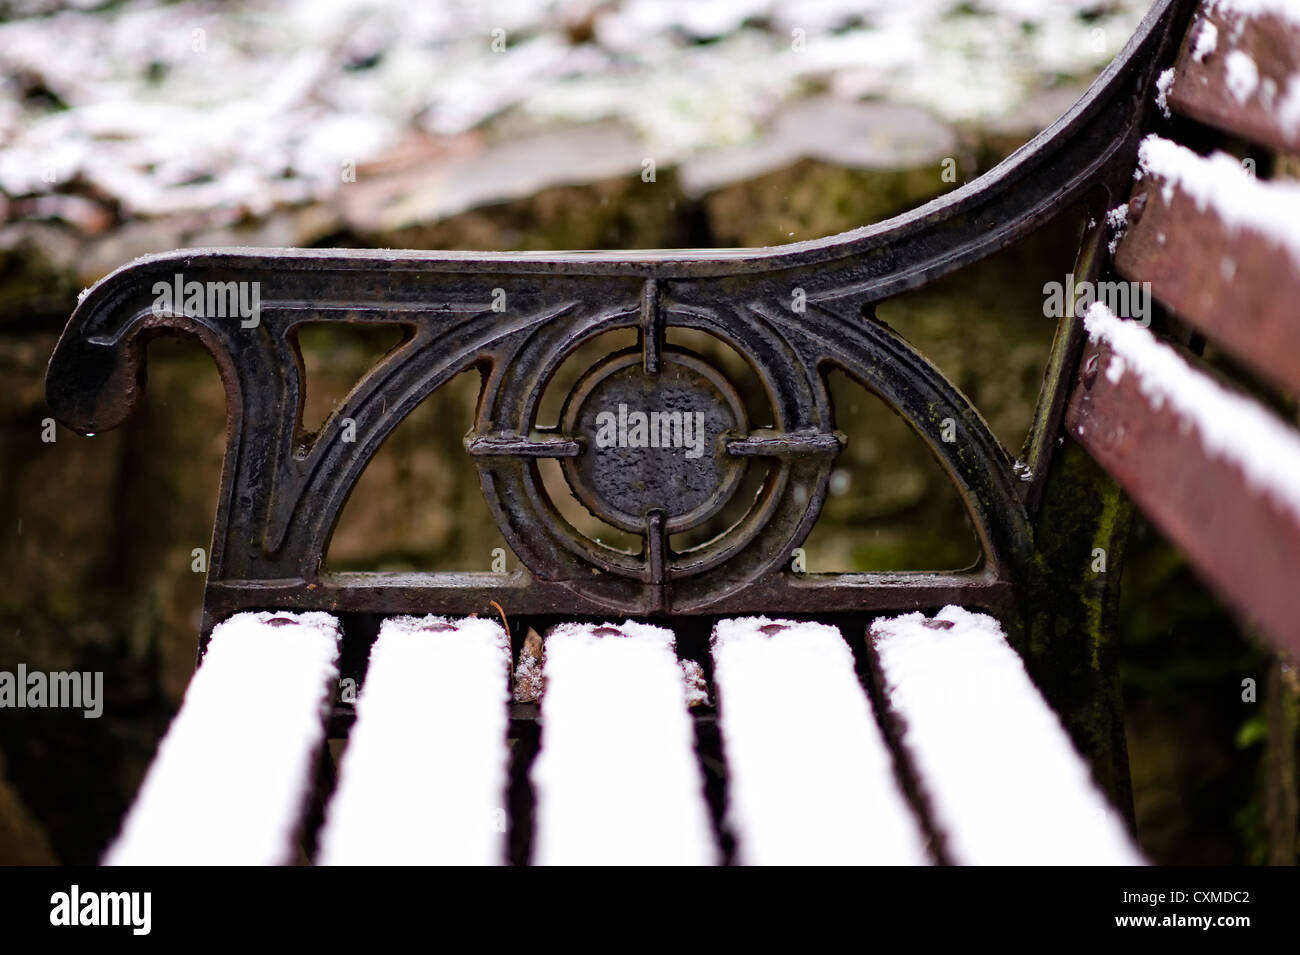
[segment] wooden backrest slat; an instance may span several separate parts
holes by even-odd
[[[1115,266],[1126,279],[1150,283],[1154,297],[1239,359],[1291,391],[1300,391],[1300,317],[1293,303],[1300,301],[1300,231],[1290,234],[1300,220],[1300,186],[1257,181],[1229,156],[1201,158],[1170,142],[1151,137],[1141,146],[1144,173],[1129,204],[1128,230],[1116,249]]]
[[[1135,322],[1120,323],[1101,306],[1094,306],[1087,319],[1090,334],[1098,334],[1098,311],[1104,327],[1117,332],[1114,340],[1103,335],[1089,344],[1066,416],[1067,431],[1123,486],[1138,506],[1186,556],[1223,598],[1288,651],[1300,654],[1300,587],[1296,587],[1295,568],[1300,565],[1300,489],[1292,478],[1300,472],[1300,436],[1252,400],[1218,385]]]
[[[1245,13],[1248,8],[1226,0],[1206,0],[1196,15],[1176,62],[1173,83],[1166,96],[1170,109],[1258,144],[1285,151],[1300,151],[1300,82],[1292,84],[1292,78],[1300,73],[1300,15],[1281,11]]]

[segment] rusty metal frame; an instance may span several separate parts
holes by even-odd
[[[228,436],[206,591],[204,627],[239,609],[273,607],[369,613],[488,613],[494,600],[521,614],[657,616],[760,612],[799,614],[908,610],[957,603],[1021,619],[1026,585],[1036,572],[1033,516],[1051,456],[1078,347],[1078,328],[1064,318],[1029,452],[1027,483],[971,403],[935,367],[873,316],[879,303],[1008,247],[1070,208],[1085,206],[1095,218],[1125,195],[1155,78],[1191,8],[1185,0],[1159,0],[1121,54],[1061,119],[989,173],[907,214],[830,238],[760,249],[488,254],[408,251],[204,249],[147,256],[105,277],[79,303],[49,362],[47,400],[61,422],[82,433],[100,432],[124,422],[145,389],[144,343],[159,332],[192,334],[213,354],[226,387]],[[773,405],[775,428],[729,435],[718,452],[766,470],[753,515],[698,553],[673,554],[663,514],[647,513],[644,550],[636,557],[606,553],[576,533],[547,505],[536,470],[539,458],[581,455],[581,438],[538,428],[537,397],[568,354],[611,329],[637,329],[645,375],[657,375],[665,362],[665,330],[674,327],[703,330],[744,356]],[[483,389],[467,448],[495,517],[523,566],[514,573],[331,574],[321,561],[339,513],[364,468],[397,424],[436,389],[470,367],[482,371]],[[880,397],[910,424],[946,471],[967,507],[985,556],[976,567],[956,573],[794,574],[786,564],[817,518],[840,441],[825,380],[837,368]],[[303,370],[294,331],[306,322],[399,323],[406,338],[356,386],[314,436],[301,430]],[[181,272],[187,282],[259,282],[262,307],[258,324],[154,310],[154,287]],[[341,439],[344,418],[355,426],[355,442]],[[791,308],[798,289],[807,310]]]

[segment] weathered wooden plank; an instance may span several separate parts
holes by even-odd
[[[885,707],[916,777],[948,859],[957,864],[1140,864],[1142,860],[1120,818],[1093,783],[1087,766],[1077,753],[1055,714],[1045,704],[995,619],[949,606],[931,618],[919,613],[874,621],[867,636]]]
[[[1300,16],[1285,5],[1231,0],[1211,0],[1201,6],[1181,50],[1167,102],[1171,109],[1240,137],[1272,148],[1294,152],[1300,150],[1300,82],[1295,79],[1300,73]]]
[[[534,861],[539,864],[709,864],[717,861],[717,851],[704,797],[702,776],[694,751],[694,730],[687,708],[686,690],[670,630],[628,622],[617,626],[578,624],[556,626],[545,638],[541,749],[530,772],[536,799]]]
[[[483,618],[407,617],[385,619],[374,645],[335,792],[327,809],[319,859],[322,864],[502,864],[506,861],[509,668],[511,661],[508,637],[498,622]]]
[[[1300,315],[1295,304],[1300,298],[1300,185],[1257,181],[1235,160],[1222,156],[1205,159],[1173,143],[1153,137],[1144,142],[1139,154],[1143,176],[1129,205],[1127,233],[1119,243],[1114,263],[1121,274],[1135,281],[1151,283],[1151,293],[1181,317],[1248,364],[1289,390],[1300,391]]]
[[[1223,598],[1289,652],[1300,653],[1300,591],[1296,577],[1300,561],[1300,435],[1254,402],[1225,388],[1191,366],[1135,323],[1118,321],[1101,306],[1093,306],[1086,321],[1094,338],[1085,355],[1085,368],[1067,411],[1066,429],[1123,486],[1141,508]]]
[[[293,860],[300,821],[313,779],[314,762],[324,740],[324,716],[337,678],[339,626],[335,617],[317,612],[299,614],[262,612],[238,614],[215,627],[204,658],[187,690],[184,702],[161,744],[121,832],[103,860],[109,865],[239,865],[284,864]]]
[[[744,864],[923,864],[929,861],[924,837],[895,779],[892,762],[855,671],[852,653],[837,629],[817,623],[773,621],[761,617],[719,621],[715,628],[712,649],[720,711],[720,725],[729,777],[727,823],[736,836],[737,859]]]

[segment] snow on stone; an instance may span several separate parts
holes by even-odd
[[[1167,97],[1173,86],[1176,77],[1174,68],[1169,68],[1160,73],[1156,82],[1157,93],[1155,101],[1158,107],[1166,118],[1170,118],[1172,114],[1168,105]]]
[[[1197,62],[1202,62],[1217,49],[1218,30],[1215,24],[1207,20],[1203,20],[1198,30],[1192,51],[1193,59]]]
[[[1140,864],[1142,860],[1121,821],[1092,782],[1088,769],[1054,714],[1043,701],[995,619],[949,605],[931,619],[920,612],[873,622],[869,637],[880,664],[888,705],[899,719],[903,744],[915,765],[952,859],[959,864]]]
[[[1267,496],[1277,505],[1300,517],[1300,434],[1252,400],[1228,389],[1190,366],[1169,347],[1158,342],[1150,332],[1135,323],[1118,319],[1103,303],[1094,303],[1085,316],[1085,327],[1092,340],[1105,340],[1122,363],[1113,384],[1129,372],[1137,376],[1139,389],[1156,410],[1167,405],[1198,434],[1208,454],[1237,466],[1253,488]]]
[[[1254,60],[1247,54],[1239,50],[1232,50],[1225,59],[1225,86],[1239,104],[1243,105],[1257,89],[1259,82],[1259,72]]]
[[[534,857],[535,864],[713,864],[718,858],[694,749],[694,732],[671,631],[629,621],[619,625],[559,625],[545,638],[545,690],[541,702],[541,746],[530,773],[536,798]]]
[[[1180,189],[1192,198],[1199,210],[1212,209],[1228,230],[1249,229],[1259,233],[1290,253],[1300,262],[1300,185],[1281,181],[1260,181],[1245,171],[1240,161],[1226,154],[1216,153],[1207,159],[1180,145],[1152,134],[1144,139],[1139,149],[1139,164],[1135,177],[1152,176],[1160,179],[1160,194],[1166,205],[1172,200],[1175,189]]]
[[[311,787],[314,760],[324,740],[324,724],[337,676],[339,625],[335,617],[324,613],[259,613],[240,613],[215,627],[205,654],[189,685],[181,708],[164,737],[120,834],[103,859],[109,865],[272,865],[292,862],[295,834]]]
[[[232,220],[281,204],[328,200],[341,191],[340,165],[384,158],[428,137],[460,137],[506,120],[510,129],[611,119],[627,124],[662,166],[697,150],[745,142],[809,87],[924,107],[947,121],[1003,117],[1061,76],[1088,76],[1106,63],[1136,28],[1147,0],[1116,0],[1097,9],[1096,0],[984,0],[970,11],[952,0],[829,0],[812,5],[803,0],[624,0],[618,4],[529,2],[411,4],[395,0],[290,0],[277,4],[144,1],[34,16],[45,7],[16,5],[16,18],[0,25],[0,191],[11,196],[46,194],[77,180],[120,201],[125,215],[150,216],[223,208]]]
[[[738,861],[748,864],[923,864],[928,861],[923,838],[896,783],[891,759],[855,671],[852,652],[836,628],[812,622],[774,621],[761,617],[719,621],[713,632],[714,681],[720,709],[720,726],[729,776],[728,824],[736,836]]]
[[[402,617],[385,619],[370,655],[370,661],[357,707],[357,718],[341,761],[339,783],[326,812],[319,862],[328,865],[501,864],[506,862],[508,726],[510,643],[500,624],[487,618]]]

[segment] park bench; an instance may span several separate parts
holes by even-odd
[[[47,399],[62,423],[85,434],[121,425],[144,391],[144,342],[159,332],[193,334],[214,355],[227,391],[228,435],[200,631],[201,664],[106,862],[626,862],[1137,863],[1113,643],[1118,586],[1132,498],[1226,600],[1283,649],[1300,650],[1300,589],[1290,585],[1300,545],[1300,437],[1282,420],[1195,355],[1207,338],[1279,390],[1300,389],[1300,231],[1300,190],[1262,179],[1300,140],[1300,18],[1287,5],[1158,0],[1119,56],[1065,116],[989,173],[903,216],[840,235],[778,248],[546,254],[210,249],[147,256],[110,275],[83,296],[49,364]],[[1160,305],[1149,329],[1107,299],[1062,310],[1033,427],[1019,461],[1006,452],[967,398],[874,313],[878,304],[986,257],[1079,207],[1088,219],[1073,275],[1080,289],[1147,281]],[[331,573],[321,563],[339,511],[369,460],[398,423],[455,374],[479,368],[483,387],[464,452],[519,566],[508,573]],[[833,368],[882,398],[921,437],[962,497],[983,552],[976,567],[953,573],[801,573],[790,558],[816,522],[842,441],[824,376]],[[293,331],[304,322],[401,323],[406,335],[312,435],[302,431],[303,368]],[[568,397],[556,428],[538,424],[539,395],[567,355],[617,329],[637,331],[638,345],[595,364]],[[751,422],[727,373],[667,337],[678,328],[704,332],[738,351],[770,400],[770,416]],[[634,554],[592,540],[559,515],[538,474],[549,457],[587,510],[643,541]],[[671,540],[717,514],[747,474],[761,479],[752,506],[728,531],[689,549]],[[255,319],[179,300],[257,282],[261,305]],[[1219,130],[1254,143],[1255,176],[1238,158],[1202,157]],[[336,768],[326,740],[347,739]]]

